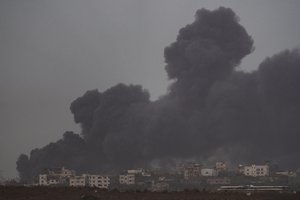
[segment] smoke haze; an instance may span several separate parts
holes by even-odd
[[[33,149],[29,155],[21,155],[17,162],[17,169],[23,181],[29,181],[45,167],[55,167],[64,166],[74,169],[79,172],[107,172],[111,170],[118,170],[131,167],[150,166],[152,162],[171,162],[175,160],[195,159],[203,162],[225,159],[232,163],[241,162],[262,162],[266,160],[272,160],[284,166],[293,167],[299,167],[299,158],[300,148],[298,144],[300,129],[298,121],[300,117],[300,53],[298,49],[286,50],[264,60],[256,71],[247,73],[235,70],[243,58],[254,50],[253,39],[239,22],[238,16],[229,8],[221,7],[215,10],[199,9],[195,15],[195,21],[179,30],[176,41],[165,48],[164,54],[166,64],[165,68],[168,76],[172,81],[167,93],[155,101],[150,101],[150,95],[142,86],[119,84],[103,92],[96,90],[88,91],[72,102],[70,107],[75,122],[81,125],[81,133],[65,132],[61,140],[49,144],[39,149]]]

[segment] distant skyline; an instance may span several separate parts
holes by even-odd
[[[139,84],[149,91],[153,100],[166,93],[169,82],[164,67],[165,66],[163,52],[164,48],[175,40],[180,28],[193,21],[196,10],[202,8],[213,9],[223,6],[232,8],[240,18],[240,22],[254,39],[255,51],[243,60],[239,69],[246,71],[254,71],[265,58],[286,49],[291,49],[300,46],[300,28],[299,24],[300,14],[300,2],[296,0],[280,1],[281,0],[231,1],[194,0],[184,1],[177,0],[155,1],[126,0],[122,1],[78,1],[70,0],[38,1],[30,0],[26,1],[2,0],[0,4],[1,45],[0,50],[0,89],[2,96],[0,103],[1,112],[0,117],[2,130],[0,136],[0,168],[5,178],[12,178],[17,176],[15,161],[21,153],[29,153],[32,149],[41,147],[62,137],[63,133],[68,130],[79,133],[79,128],[73,121],[73,117],[69,109],[71,102],[88,90],[95,89],[102,91],[120,82],[128,84]]]

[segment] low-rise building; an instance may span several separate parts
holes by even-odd
[[[217,176],[218,174],[216,170],[215,169],[203,168],[205,169],[201,169],[201,175],[204,176]]]
[[[142,174],[145,170],[141,168],[137,169],[131,169],[127,170],[127,173],[130,174]]]
[[[218,173],[227,171],[227,166],[225,162],[221,161],[218,162],[217,161],[215,166],[216,170]]]
[[[191,163],[193,164],[188,164],[183,167],[183,171],[184,179],[187,180],[188,180],[201,177],[201,173],[202,165],[197,163]]]
[[[148,182],[148,180],[151,176],[151,174],[144,169],[140,168],[138,169],[132,169],[125,171],[126,172],[120,175],[119,176],[119,183],[123,185],[127,185],[142,184],[145,182]]]
[[[282,176],[293,177],[297,177],[297,173],[293,171],[279,171],[274,173],[277,175]]]

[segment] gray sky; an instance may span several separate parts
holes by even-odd
[[[153,0],[149,1],[135,0],[121,0],[117,1],[107,0],[89,0],[85,1],[73,0],[18,0],[0,0],[0,90],[1,94],[0,105],[0,124],[1,128],[0,139],[0,169],[5,177],[13,177],[17,176],[15,163],[19,154],[25,153],[29,154],[32,149],[43,146],[60,139],[64,131],[69,130],[79,132],[79,128],[73,121],[73,117],[69,110],[70,103],[86,91],[97,88],[102,91],[120,82],[126,83],[140,84],[150,92],[153,100],[166,92],[168,82],[164,66],[163,49],[175,40],[179,29],[192,21],[196,10],[203,7],[213,9],[222,6],[231,7],[240,18],[240,22],[254,39],[256,50],[243,61],[240,68],[248,71],[255,70],[259,64],[264,58],[287,48],[299,47],[300,41],[300,0],[254,0],[250,1],[242,0]]]

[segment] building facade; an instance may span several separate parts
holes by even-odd
[[[201,177],[201,172],[202,166],[201,164],[193,163],[194,164],[189,164],[185,166],[184,165],[183,171],[184,179],[187,180],[188,180]]]
[[[267,165],[251,165],[249,166],[243,166],[242,169],[240,169],[242,173],[246,176],[258,177],[259,176],[269,176],[269,166]]]
[[[73,187],[83,187],[87,186],[87,177],[83,175],[81,176],[74,176],[69,179],[69,185]]]
[[[219,161],[221,162],[216,162],[216,163],[215,167],[217,172],[220,173],[218,172],[223,172],[227,171],[227,166],[225,162]]]
[[[69,179],[70,178],[76,175],[74,170],[70,170],[63,167],[62,168],[44,169],[42,173],[39,176],[39,185],[44,186],[64,185],[68,185]]]
[[[74,170],[70,170],[63,167],[63,168],[48,169],[44,170],[42,174],[39,175],[39,185],[44,186],[67,185],[75,187],[95,187],[103,189],[108,189],[110,184],[110,180],[109,176],[103,175],[97,175],[85,174],[78,176],[75,175],[75,171]]]
[[[218,174],[216,170],[215,169],[203,168],[205,169],[201,169],[201,175],[204,176],[217,176]]]
[[[127,185],[131,185],[135,184],[135,174],[123,174],[119,175],[119,183],[122,184]]]
[[[102,189],[108,189],[110,184],[110,180],[109,176],[103,175],[95,175],[85,174],[87,175],[83,175],[87,177],[87,185],[90,187],[96,187]]]

